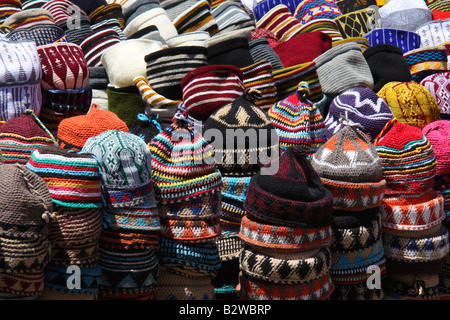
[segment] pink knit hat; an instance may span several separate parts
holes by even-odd
[[[431,123],[424,127],[422,130],[424,134],[427,138],[433,147],[433,149],[436,159],[436,175],[443,175],[450,174],[450,146],[448,142],[450,138],[450,121],[446,120],[439,120]]]

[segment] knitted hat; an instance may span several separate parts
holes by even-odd
[[[372,89],[374,84],[373,78],[369,66],[364,58],[360,47],[355,42],[349,42],[335,46],[313,60],[316,64],[320,83],[324,94],[328,97],[334,97],[347,90],[359,87],[367,87]]]
[[[278,55],[284,67],[289,67],[295,65],[312,61],[332,47],[331,37],[324,33],[319,31],[314,31],[295,36],[273,48],[274,52]]]
[[[129,5],[128,5],[122,9],[125,22],[127,26],[134,18],[145,12],[154,8],[159,8],[160,6],[158,1],[156,0],[139,0],[135,1],[130,1]]]
[[[331,137],[314,155],[311,163],[324,184],[333,194],[333,208],[349,211],[361,211],[379,206],[380,205],[384,195],[386,183],[382,176],[381,160],[369,139],[360,130],[349,125],[342,128],[339,132]]]
[[[192,46],[181,46],[158,50],[145,56],[147,80],[150,86],[159,94],[173,100],[181,100],[182,96],[182,79],[191,72],[208,64],[207,55],[208,50],[204,47]]]
[[[430,75],[421,80],[420,84],[426,88],[431,94],[435,100],[439,107],[440,111],[441,118],[444,119],[448,118],[450,113],[450,107],[448,99],[449,95],[448,86],[449,86],[450,72],[444,72],[440,72],[435,74]]]
[[[138,136],[144,140],[148,145],[154,137],[162,131],[160,123],[158,120],[158,116],[152,115],[148,116],[145,114],[139,113],[135,120],[130,127],[130,132]]]
[[[91,22],[91,26],[104,20],[115,19],[119,22],[119,26],[121,29],[125,28],[125,20],[123,14],[121,5],[117,3],[108,3],[98,7],[89,14],[89,19]]]
[[[8,121],[0,125],[0,145],[5,163],[16,163],[25,164],[28,160],[34,150],[44,146],[55,145],[56,142],[53,136],[34,114],[31,110],[25,110],[24,114],[18,117]]]
[[[336,3],[343,14],[356,11],[362,9],[372,6],[376,6],[378,5],[376,0],[365,0],[357,2],[350,0],[337,0]]]
[[[278,39],[273,32],[267,29],[263,28],[257,28],[252,31],[251,36],[251,40],[262,38],[266,39],[270,47],[273,48],[279,45],[280,43]]]
[[[115,31],[120,39],[121,41],[127,40],[127,38],[123,33],[123,31],[121,27],[120,28],[120,23],[117,18],[110,18],[108,19],[102,20],[96,23],[91,25],[92,31],[98,31],[104,29],[110,29]]]
[[[160,42],[146,39],[128,39],[130,40],[120,42],[104,51],[101,60],[101,62],[107,73],[110,84],[116,87],[125,87],[134,86],[133,79],[138,76],[146,77],[146,63],[144,59],[146,55],[164,48]]]
[[[268,115],[276,129],[279,137],[281,152],[283,152],[289,147],[299,145],[303,147],[309,160],[313,155],[322,145],[326,141],[324,120],[315,104],[308,100],[309,96],[309,85],[305,82],[300,82],[297,88],[297,92],[289,97],[273,105],[268,111]]]
[[[405,7],[398,11],[390,13],[386,15],[382,15],[380,11],[381,18],[379,22],[381,28],[386,28],[404,30],[413,32],[420,26],[431,21],[432,21],[432,14],[431,10],[427,9],[415,8],[411,8],[409,3]]]
[[[20,12],[22,9],[22,5],[20,0],[6,0],[5,2],[4,0],[0,6],[0,22],[3,23],[7,18],[15,13]]]
[[[387,122],[394,117],[391,107],[379,96],[372,90],[368,88],[354,88],[346,91],[335,97],[330,104],[328,112],[325,118],[326,134],[327,141],[344,127],[341,121],[341,117],[354,124],[358,124],[361,131],[367,135],[370,141],[374,141],[377,136],[381,131]]]
[[[416,33],[412,31],[402,30],[397,29],[393,28],[377,28],[372,30],[368,33],[363,36],[369,40],[370,46],[374,46],[378,44],[390,44],[398,47],[405,53],[410,51],[421,47],[421,37]]]
[[[394,81],[403,82],[407,82],[412,80],[412,78],[409,66],[403,55],[401,48],[391,44],[379,43],[381,44],[374,44],[362,53],[367,62],[371,71],[374,81],[373,91],[378,92],[386,83]]]
[[[314,31],[320,31],[330,36],[333,44],[337,41],[343,40],[344,39],[341,33],[338,28],[336,21],[326,18],[321,19],[314,19],[309,21],[300,28],[299,33],[302,34]]]
[[[56,42],[67,42],[65,33],[61,28],[54,24],[40,24],[25,28],[14,29],[9,33],[7,34],[7,38],[14,41],[31,40],[35,42],[36,46],[40,46]]]
[[[105,131],[116,129],[121,131],[128,132],[129,130],[126,124],[116,116],[113,112],[99,109],[96,105],[93,105],[87,114],[68,118],[61,121],[58,128],[58,143],[60,148],[62,148],[77,151],[81,151],[88,138],[96,136]]]
[[[245,7],[251,10],[256,20],[260,20],[267,12],[276,6],[280,4],[282,4],[286,5],[291,13],[293,13],[301,1],[297,0],[276,0],[272,1],[268,0],[263,0],[261,1],[254,1],[253,5],[248,4],[249,1],[242,1],[245,6]]]
[[[409,67],[412,76],[412,80],[419,83],[424,78],[432,74],[442,72],[447,70],[447,52],[445,46],[441,45],[442,46],[432,46],[424,47],[410,51],[404,54],[404,57]]]
[[[55,207],[92,208],[102,207],[101,192],[101,179],[100,170],[96,160],[92,156],[84,154],[78,154],[74,152],[69,152],[54,145],[39,148],[33,152],[26,165],[28,169],[34,172],[38,175],[46,182],[53,200]]]
[[[445,42],[450,40],[450,33],[447,27],[450,20],[447,19],[443,20],[434,20],[424,24],[420,25],[414,32],[418,34],[421,38],[421,47],[438,46]]]
[[[194,4],[184,11],[179,14],[172,22],[178,33],[179,34],[195,31],[206,31],[211,35],[209,36],[213,36],[220,30],[211,12],[211,7],[209,2],[205,0],[199,0]]]
[[[160,2],[160,5],[166,12],[171,21],[172,21],[180,14],[192,6],[196,3],[196,0],[165,0]]]
[[[249,41],[249,47],[250,53],[254,62],[256,63],[260,62],[264,60],[268,61],[271,65],[273,70],[278,70],[284,68],[284,67],[279,56],[278,56],[270,45],[268,39],[265,37],[259,37],[253,39]]]
[[[432,122],[440,119],[440,110],[436,101],[428,90],[423,86],[413,81],[405,82],[400,82],[394,81],[386,84],[377,93],[391,108],[395,118],[400,122],[413,126],[421,128]]]
[[[206,47],[206,41],[210,39],[211,37],[207,31],[193,31],[191,32],[187,32],[179,35],[167,40],[166,42],[169,47],[190,46],[195,46]]]
[[[41,64],[36,46],[33,41],[25,40],[21,41],[0,41],[2,48],[0,56],[1,63],[0,90],[0,96],[2,100],[0,111],[0,120],[7,121],[19,117],[23,113],[25,109],[30,109],[39,114],[42,104],[41,87],[42,73]]]
[[[245,92],[244,79],[244,73],[239,69],[231,65],[211,65],[211,64],[196,68],[186,74],[181,81],[182,97],[183,103],[186,108],[189,115],[198,120],[206,121],[216,110],[240,97]]]
[[[358,10],[336,16],[333,20],[337,23],[338,29],[344,38],[358,37],[363,36],[371,30],[372,26],[370,23],[371,19],[375,19],[375,12],[374,8],[363,8]]]
[[[445,217],[443,210],[443,196],[433,190],[435,178],[436,162],[432,146],[421,129],[405,124],[393,119],[387,123],[375,142],[374,145],[381,159],[383,168],[383,177],[386,181],[386,188],[385,197],[380,208],[383,215],[383,227],[395,230],[424,230],[440,223]]]
[[[216,22],[220,32],[228,31],[250,27],[255,27],[255,21],[249,14],[245,9],[242,3],[238,1],[224,1],[210,11]]]
[[[305,0],[300,3],[295,10],[294,15],[297,20],[299,20],[302,25],[304,25],[313,20],[320,19],[328,19],[332,20],[342,15],[341,11],[335,1],[331,0]]]
[[[89,70],[82,50],[77,44],[71,43],[65,43],[59,42],[38,47],[37,49],[42,65],[42,87],[44,90],[55,89],[76,89],[88,87],[89,77]],[[54,63],[57,59],[60,63]]]
[[[86,61],[87,65],[90,67],[97,67],[101,65],[101,57],[104,51],[106,51],[109,47],[113,46],[121,41],[120,37],[116,31],[112,29],[102,29],[98,30],[95,30],[84,38],[81,42],[80,46],[83,51]]]
[[[280,43],[282,43],[288,40],[299,33],[302,25],[301,24],[290,11],[288,7],[283,4],[279,4],[272,8],[259,19],[256,23],[256,28],[265,29],[272,32]]]

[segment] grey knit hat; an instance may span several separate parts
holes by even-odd
[[[365,87],[373,89],[374,83],[373,77],[369,66],[363,55],[361,48],[356,42],[349,42],[347,43],[342,43],[333,47],[314,59],[317,67],[317,71],[323,92],[327,97],[332,98],[347,90],[359,87]]]

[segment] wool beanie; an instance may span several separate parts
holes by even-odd
[[[133,1],[129,3],[131,4],[123,8],[123,14],[125,21],[126,25],[127,25],[135,18],[141,14],[154,8],[159,8],[160,6],[158,1],[156,0],[141,0],[137,1]]]
[[[205,0],[200,0],[195,2],[195,4],[191,6],[187,9],[179,14],[172,22],[178,33],[179,34],[183,34],[188,32],[197,31],[204,31],[208,32],[211,37],[219,32],[219,28],[215,19],[211,12],[211,7],[209,2]]]
[[[339,8],[335,1],[331,0],[305,0],[300,3],[295,10],[294,15],[297,20],[303,25],[314,20],[323,19],[328,19],[332,20],[342,15],[342,13]]]
[[[421,38],[421,47],[438,46],[445,42],[450,41],[450,34],[447,28],[448,24],[450,20],[446,19],[442,20],[434,20],[419,26],[414,32],[418,34]]]
[[[182,46],[158,50],[145,56],[147,80],[150,86],[159,94],[173,100],[181,100],[183,95],[182,90],[182,79],[188,74],[194,70],[208,65],[208,59],[207,57],[208,51],[205,47],[189,46]]]
[[[0,188],[1,209],[0,228],[0,241],[2,248],[2,255],[0,261],[0,298],[5,299],[35,299],[42,295],[44,288],[44,269],[49,262],[50,254],[50,244],[48,238],[48,224],[49,218],[53,213],[52,199],[45,183],[38,175],[19,164],[2,164],[0,168],[1,176],[5,179]]]
[[[41,86],[42,74],[41,62],[39,58],[38,51],[34,42],[29,40],[21,40],[17,41],[1,41],[2,50],[0,56],[1,64],[0,91],[0,95],[3,102],[0,111],[0,121],[7,121],[20,116],[27,109],[33,110],[35,114],[39,115],[42,104]]]
[[[408,3],[406,9],[402,8],[401,10],[394,12],[387,14],[389,15],[383,16],[380,11],[381,18],[379,22],[381,28],[386,28],[404,30],[413,32],[420,26],[433,20],[432,13],[430,9],[411,8]]]
[[[2,151],[4,163],[14,163],[25,164],[28,160],[34,150],[44,146],[53,145],[57,145],[54,137],[42,123],[32,110],[26,110],[23,114],[0,125],[0,148]]]
[[[92,25],[93,25],[102,21],[111,19],[115,19],[118,21],[120,29],[124,30],[126,23],[123,14],[121,5],[117,3],[108,3],[98,7],[89,14],[89,19]]]
[[[342,43],[353,42],[357,43],[360,47],[363,53],[370,47],[369,40],[366,38],[361,36],[359,37],[353,37],[340,40],[337,40],[333,41],[332,45],[335,46],[336,46]]]
[[[54,23],[52,24],[40,24],[25,28],[20,28],[14,29],[5,36],[10,40],[15,41],[21,41],[25,40],[34,41],[37,47],[48,44],[58,42],[67,42],[66,36],[63,30]]]
[[[265,60],[270,63],[273,70],[283,69],[284,67],[279,56],[275,52],[269,43],[268,38],[264,37],[259,37],[253,39],[249,41],[249,47],[250,53],[254,62],[257,63]]]
[[[257,27],[252,15],[251,17],[243,5],[240,1],[224,1],[218,5],[218,6],[211,10],[211,13],[215,20],[218,26],[219,32],[223,32],[245,28],[250,27]]]
[[[80,43],[80,47],[83,51],[88,67],[97,67],[101,65],[101,59],[102,55],[109,47],[113,46],[121,41],[118,33],[114,29],[106,29],[95,30],[91,33],[86,36]]]
[[[434,74],[428,76],[421,80],[420,84],[426,88],[430,93],[433,97],[438,105],[440,110],[440,115],[441,119],[448,119],[450,112],[450,107],[448,99],[449,95],[448,91],[450,72],[441,72]]]
[[[250,53],[249,40],[252,28],[244,28],[246,29],[235,30],[222,33],[214,36],[207,40],[206,43],[208,50],[208,64],[213,65],[231,65],[239,68],[243,68],[252,65],[254,62]]]
[[[256,28],[261,29],[265,29],[272,32],[277,40],[282,43],[288,40],[299,33],[302,25],[301,24],[290,11],[288,7],[283,4],[279,4],[271,9],[260,19],[256,21]]]
[[[337,23],[338,29],[343,37],[344,38],[349,38],[363,36],[371,30],[372,26],[370,23],[371,19],[375,18],[375,8],[364,8],[362,9],[339,15],[333,19]]]
[[[278,163],[278,172],[274,174],[267,174],[267,165],[261,168],[259,173],[252,176],[244,205],[246,213],[241,223],[239,235],[243,242],[243,249],[240,256],[240,265],[239,284],[236,289],[240,298],[256,300],[264,299],[319,300],[328,298],[334,288],[329,275],[330,255],[332,198],[330,193],[321,182],[301,147],[289,147],[278,159],[272,160]],[[272,268],[259,264],[264,259]],[[278,271],[282,264],[286,267],[285,272]],[[271,210],[266,208],[270,201]]]
[[[180,14],[192,6],[196,3],[196,0],[165,0],[164,1],[160,1],[160,5],[166,12],[171,21],[172,21]]]
[[[402,295],[411,295],[415,297],[429,298],[431,287],[423,282],[428,274],[436,278],[441,266],[448,251],[448,231],[442,226],[442,222],[445,217],[442,194],[434,190],[436,166],[436,158],[434,154],[433,147],[421,130],[393,119],[388,123],[375,142],[375,147],[382,161],[383,175],[387,183],[385,196],[380,207],[383,217],[383,239],[387,261],[387,291],[403,291]],[[406,275],[415,276],[416,280],[412,283],[403,279],[397,279],[398,275]],[[415,291],[410,291],[415,285],[422,289]],[[436,283],[433,290],[438,288]]]
[[[105,68],[110,84],[116,87],[127,87],[134,86],[133,79],[138,76],[146,77],[146,67],[145,56],[153,52],[155,52],[164,48],[160,42],[144,39],[130,39],[126,41],[122,41],[104,51],[101,59],[101,63]]]
[[[315,104],[309,100],[309,85],[305,82],[300,82],[297,88],[297,92],[293,95],[274,104],[268,111],[268,115],[277,131],[279,138],[279,142],[282,154],[288,147],[298,145],[302,147],[307,155],[308,159],[311,159],[313,155],[322,145],[326,140],[324,119]]]
[[[377,28],[372,30],[368,33],[363,36],[369,40],[370,46],[374,46],[380,44],[390,44],[398,47],[405,53],[421,47],[421,37],[416,33],[412,31],[403,30],[392,28]]]
[[[322,19],[314,19],[309,21],[301,27],[298,33],[302,34],[315,31],[320,31],[330,36],[333,44],[337,41],[345,40],[339,29],[336,21],[332,19],[324,18]]]
[[[211,37],[207,31],[194,31],[190,32],[184,33],[167,40],[166,42],[169,47],[173,47],[192,46],[206,47],[206,41],[210,39]]]
[[[22,9],[22,4],[20,0],[6,0],[5,2],[4,0],[0,6],[0,23],[2,23],[3,24],[6,19],[15,13],[20,12]]]
[[[360,47],[355,43],[351,42],[341,44],[328,50],[313,60],[316,64],[320,83],[324,94],[328,97],[334,97],[347,90],[359,87],[365,87],[373,89],[374,81],[368,64],[364,57]]]
[[[253,7],[252,10],[255,20],[259,20],[270,10],[276,6],[280,4],[282,4],[286,5],[291,13],[294,13],[301,0],[276,0],[272,1],[268,0],[263,0],[261,1],[254,1],[254,5],[250,6],[250,5],[243,4],[247,7],[245,8],[252,7]],[[249,1],[244,1],[247,2]]]
[[[319,56],[324,53],[332,47],[331,37],[324,33],[319,31],[314,31],[303,34],[299,34],[280,44],[274,48],[274,52],[278,55],[284,67],[289,67],[295,65],[312,61]]]
[[[36,25],[56,25],[51,14],[48,10],[40,9],[28,9],[27,11],[23,10],[15,13],[9,17],[4,21],[4,24],[9,26],[15,29],[20,29],[25,28],[32,27]]]
[[[96,31],[106,29],[111,29],[115,31],[120,40],[125,41],[123,40],[127,40],[127,38],[123,33],[123,31],[121,27],[120,28],[120,23],[117,18],[112,18],[108,19],[102,20],[94,24],[91,24],[92,31]],[[163,41],[162,39],[161,37],[161,41]]]
[[[393,81],[386,84],[377,93],[391,108],[395,118],[400,122],[416,127],[421,128],[432,122],[440,119],[440,110],[436,101],[428,90],[422,85],[414,81],[404,82]]]
[[[114,129],[128,132],[129,130],[125,122],[120,119],[116,114],[110,111],[100,109],[95,105],[93,105],[87,114],[68,118],[61,121],[58,127],[58,136],[57,140],[60,148],[77,151],[81,151],[88,138],[97,136],[103,132]]]
[[[393,81],[404,82],[412,81],[412,77],[408,63],[404,58],[402,50],[396,45],[380,43],[371,46],[362,53],[367,62],[371,71],[374,81],[373,91],[377,92],[386,84]]]
[[[385,125],[390,120],[394,117],[391,107],[379,96],[372,90],[368,88],[354,88],[346,91],[335,97],[331,103],[327,114],[324,121],[326,129],[326,136],[327,140],[340,131],[344,126],[341,120],[342,117],[352,124],[358,125],[360,130],[368,137],[370,141],[374,141]]]
[[[424,78],[432,74],[447,71],[447,52],[445,46],[442,45],[438,46],[430,46],[417,49],[407,52],[403,55],[409,67],[412,78],[412,80],[418,83]]]
[[[258,27],[252,31],[250,40],[251,39],[252,40],[260,38],[265,38],[270,46],[272,48],[273,48],[279,45],[280,43],[278,39],[275,34],[271,31],[265,28],[258,28]]]
[[[244,79],[244,74],[240,69],[231,65],[212,65],[210,64],[193,69],[184,76],[181,82],[182,96],[183,103],[187,110],[188,114],[194,118],[205,122],[216,110],[240,97],[245,92]]]

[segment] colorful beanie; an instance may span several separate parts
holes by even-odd
[[[447,70],[447,52],[445,46],[441,45],[433,46],[423,47],[404,53],[404,57],[409,67],[412,78],[412,80],[418,83],[425,77],[435,73],[443,72]]]
[[[415,127],[422,128],[432,122],[440,119],[440,110],[436,101],[428,90],[422,85],[414,81],[402,82],[393,81],[386,84],[377,93],[391,108],[394,116],[398,121]]]
[[[233,65],[205,65],[197,68],[187,73],[183,78],[181,82],[182,96],[183,103],[186,108],[189,115],[198,120],[205,121],[217,110],[221,107],[233,101],[239,97],[245,92],[244,77],[243,71]]]
[[[371,30],[372,26],[370,22],[375,18],[375,10],[372,8],[364,8],[357,10],[337,16],[333,19],[337,24],[338,28],[344,39],[349,38],[358,37],[362,37]]]
[[[403,54],[421,47],[421,37],[417,33],[410,31],[388,28],[376,28],[363,36],[368,39],[371,46],[382,44],[390,44],[398,47],[402,50]]]
[[[359,125],[360,130],[367,135],[370,140],[374,141],[385,125],[390,120],[394,117],[390,106],[379,96],[371,89],[366,88],[355,88],[346,91],[335,97],[330,104],[329,109],[324,121],[326,128],[326,138],[329,139],[344,127],[341,118],[344,117],[348,122]]]
[[[160,229],[159,221],[151,178],[152,165],[149,148],[142,139],[128,132],[113,129],[108,130],[88,139],[84,145],[82,151],[93,155],[98,161],[102,174],[102,193],[105,210],[105,226],[114,229],[129,229],[143,231],[152,231]]]
[[[339,132],[334,135],[317,151],[312,160],[312,165],[326,187],[330,190],[333,195],[333,205],[335,209],[350,211],[361,211],[380,206],[386,187],[386,182],[382,176],[381,161],[375,149],[370,141],[363,132],[351,125],[346,125]]]
[[[333,98],[344,91],[358,87],[367,87],[372,89],[374,84],[373,77],[368,64],[364,57],[359,45],[353,42],[349,42],[335,46],[313,60],[317,66],[317,71],[323,92],[328,97]]]
[[[373,91],[378,92],[386,83],[394,81],[403,82],[413,81],[409,66],[404,57],[401,48],[391,44],[385,44],[381,43],[379,44],[375,44],[371,46],[363,52],[364,57],[369,65],[374,81]]]
[[[316,105],[309,100],[309,85],[305,82],[300,82],[297,88],[297,92],[289,97],[274,104],[268,112],[268,115],[276,129],[279,137],[279,142],[282,154],[288,147],[299,145],[303,147],[309,159],[311,159],[313,155],[323,144],[326,140],[324,119]]]
[[[8,121],[0,125],[0,148],[2,151],[5,163],[16,163],[25,164],[28,160],[34,150],[44,146],[56,145],[55,138],[35,115],[31,110],[25,110],[24,114],[18,117]]]
[[[42,69],[36,45],[33,41],[25,40],[17,41],[1,41],[0,45],[2,48],[0,56],[2,69],[0,81],[0,95],[3,102],[0,111],[0,121],[7,121],[20,116],[27,109],[31,109],[39,116],[42,104],[42,98],[40,85],[42,78]]]
[[[421,80],[420,84],[426,88],[431,94],[435,100],[439,107],[441,119],[445,119],[449,118],[450,114],[450,102],[448,97],[450,96],[449,88],[450,72],[446,72],[441,72],[428,76]]]
[[[332,20],[342,15],[342,13],[339,8],[335,1],[329,0],[305,0],[300,3],[295,10],[294,15],[299,22],[303,25],[314,20],[323,19],[327,19]]]
[[[88,138],[96,136],[105,131],[116,129],[121,131],[128,132],[129,130],[126,124],[122,120],[118,118],[116,114],[110,111],[100,109],[95,105],[92,106],[87,114],[68,118],[61,121],[58,127],[58,136],[57,140],[60,147],[66,149],[77,151],[81,151]]]

